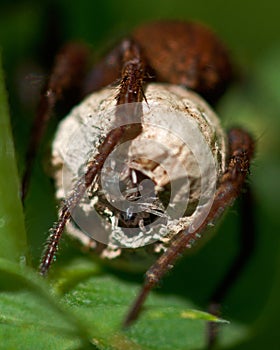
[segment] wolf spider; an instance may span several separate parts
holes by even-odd
[[[178,85],[195,92],[214,105],[219,99],[233,79],[233,70],[227,50],[210,30],[198,23],[174,21],[162,21],[143,25],[136,29],[131,36],[125,39],[100,62],[87,72],[87,49],[81,44],[73,43],[66,45],[56,57],[53,70],[41,96],[27,157],[27,165],[23,180],[22,195],[24,199],[28,186],[31,169],[37,147],[52,113],[58,102],[67,96],[77,96],[84,97],[91,92],[98,91],[109,84],[115,83],[117,90],[115,101],[116,106],[133,103],[149,103],[145,94],[146,87],[152,82],[161,82]],[[249,171],[249,167],[254,151],[254,141],[248,133],[240,128],[233,128],[228,133],[228,149],[226,169],[217,180],[217,185],[212,204],[207,216],[194,231],[184,226],[170,241],[168,247],[146,273],[145,281],[124,322],[124,326],[128,326],[136,319],[147,296],[186,249],[190,249],[203,234],[208,226],[213,224],[233,202],[240,195]],[[126,126],[122,125],[110,131],[98,147],[98,151],[94,158],[89,161],[84,175],[79,178],[69,196],[64,199],[57,222],[53,226],[41,260],[40,273],[45,276],[48,272],[53,261],[65,226],[71,217],[71,213],[94,183],[107,158],[129,131]],[[210,309],[217,314],[220,302],[236,278],[237,272],[241,270],[246,260],[243,251],[211,298]],[[213,344],[215,339],[215,329],[210,324],[209,345]],[[121,219],[125,222],[129,218],[124,215]]]

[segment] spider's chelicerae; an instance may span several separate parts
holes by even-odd
[[[52,73],[40,101],[32,139],[27,157],[27,168],[23,182],[23,198],[27,188],[35,149],[43,133],[46,123],[58,101],[67,95],[84,97],[89,94],[79,106],[74,108],[68,117],[60,124],[53,146],[53,160],[58,198],[63,199],[58,221],[53,226],[41,260],[40,273],[46,275],[55,257],[61,236],[66,226],[68,231],[90,246],[103,258],[126,260],[132,250],[141,257],[152,253],[158,258],[147,272],[143,287],[124,321],[124,326],[136,319],[148,294],[184,251],[190,248],[224,212],[240,194],[248,173],[250,162],[254,152],[254,142],[247,132],[239,128],[231,129],[227,134],[223,131],[215,114],[208,104],[214,105],[232,80],[233,72],[227,50],[209,29],[200,24],[176,21],[161,21],[140,26],[92,69],[87,69],[87,49],[81,44],[67,44],[57,56]],[[222,293],[217,292],[213,302],[219,303]]]

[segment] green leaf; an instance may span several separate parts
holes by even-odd
[[[51,294],[51,288],[45,281],[32,271],[24,267],[19,268],[18,265],[0,258],[0,278],[1,282],[0,297],[0,338],[5,340],[1,345],[1,349],[20,349],[76,349],[86,342],[87,336],[81,321],[76,319],[64,306],[59,303],[58,298]]]
[[[204,336],[206,321],[225,322],[203,312],[191,309],[191,304],[176,297],[164,298],[155,294],[150,297],[138,322],[126,331],[122,330],[120,325],[139,287],[138,283],[133,283],[93,270],[89,273],[89,261],[85,259],[78,260],[77,269],[83,277],[78,281],[75,273],[69,267],[60,271],[64,276],[60,278],[64,283],[56,283],[56,290],[63,290],[64,295],[61,299],[46,282],[35,273],[25,267],[18,268],[16,264],[0,258],[0,278],[1,282],[0,297],[0,337],[6,341],[2,345],[2,349],[17,349],[18,344],[22,344],[20,349],[47,349],[114,349],[118,350],[143,349],[203,349],[205,344]],[[65,291],[65,283],[66,279],[69,290]],[[173,335],[169,337],[166,343],[166,334]]]
[[[173,297],[163,297],[158,295],[152,294],[145,305],[143,312],[140,318],[132,327],[125,331],[121,331],[120,326],[139,289],[139,285],[131,282],[120,280],[112,275],[100,275],[91,277],[80,283],[73,289],[67,292],[64,297],[65,302],[70,305],[80,318],[82,318],[88,324],[88,332],[98,333],[97,339],[101,349],[130,349],[132,343],[138,349],[188,349],[199,348],[203,349],[205,344],[205,328],[207,320],[222,322],[222,321],[206,313],[191,309],[195,306],[183,300]],[[97,329],[91,329],[94,323]],[[124,339],[120,346],[120,339]],[[168,342],[166,337],[169,333]],[[91,336],[96,339],[96,335]]]
[[[12,261],[22,262],[25,263],[28,254],[27,251],[27,245],[22,207],[19,196],[19,182],[17,170],[13,143],[8,108],[7,97],[4,84],[4,77],[2,69],[1,56],[0,58],[0,162],[1,166],[0,179],[0,240],[0,257],[4,257]]]

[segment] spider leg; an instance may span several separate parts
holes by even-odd
[[[176,237],[169,247],[158,259],[147,272],[144,284],[138,296],[132,306],[123,323],[124,327],[129,326],[132,322],[138,318],[142,306],[149,293],[158,283],[167,271],[171,269],[176,261],[186,249],[191,247],[201,236],[205,228],[219,218],[226,208],[231,205],[240,193],[249,170],[250,161],[254,152],[254,142],[250,135],[241,129],[236,128],[229,131],[228,137],[229,139],[229,158],[227,170],[223,175],[216,191],[213,203],[208,215],[199,228],[193,232],[188,228],[178,233]]]
[[[210,298],[209,307],[208,306],[209,312],[217,316],[219,315],[222,301],[228,293],[242,272],[249,260],[254,250],[256,239],[256,233],[254,219],[253,215],[254,211],[254,200],[251,188],[249,183],[245,183],[245,191],[240,198],[240,220],[241,224],[240,227],[239,242],[240,250],[232,263],[227,273],[215,289]],[[213,322],[209,322],[207,335],[208,347],[210,350],[216,344],[216,336],[218,331],[219,325]]]
[[[75,88],[75,91],[79,91],[79,82],[85,73],[87,57],[87,50],[83,45],[76,43],[72,43],[64,46],[58,54],[56,58],[52,72],[42,91],[31,132],[31,135],[26,154],[25,169],[22,180],[21,197],[23,202],[25,199],[29,185],[32,168],[37,151],[37,149],[44,135],[48,122],[57,103],[59,101],[63,98],[66,92]]]
[[[45,251],[41,260],[40,271],[41,275],[46,275],[53,261],[58,248],[60,239],[66,224],[71,216],[71,211],[77,206],[87,190],[90,186],[101,169],[106,159],[124,135],[127,129],[126,125],[122,125],[110,131],[103,142],[99,147],[98,154],[93,161],[89,162],[86,173],[77,182],[72,192],[65,200],[60,212],[59,218],[51,230],[49,238],[47,242]],[[132,40],[125,40],[122,45],[123,49],[123,66],[121,74],[121,80],[116,98],[116,105],[129,104],[135,102],[141,102],[143,98],[143,81],[145,74],[145,63],[139,48]],[[116,115],[119,119],[123,116],[117,110]]]

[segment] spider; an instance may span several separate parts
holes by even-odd
[[[65,226],[83,238],[90,236],[90,241],[98,253],[107,257],[118,256],[127,248],[128,254],[131,250],[144,249],[148,243],[159,256],[153,265],[149,268],[142,288],[124,320],[124,326],[130,325],[138,316],[148,294],[171,268],[184,251],[191,248],[221,216],[240,194],[245,183],[254,151],[254,139],[242,128],[233,128],[225,135],[208,104],[215,105],[233,79],[233,70],[227,50],[211,30],[199,23],[175,21],[160,21],[141,25],[129,37],[125,39],[100,62],[87,72],[87,49],[81,44],[73,43],[66,45],[56,57],[53,70],[41,96],[27,158],[27,165],[23,180],[22,195],[24,199],[27,190],[36,148],[44,132],[45,126],[58,102],[66,96],[78,96],[82,99],[93,92],[93,100],[87,99],[72,119],[92,118],[103,108],[102,116],[84,128],[80,138],[91,128],[95,132],[86,136],[91,137],[89,150],[71,148],[77,134],[70,135],[71,129],[62,126],[55,142],[59,143],[66,133],[70,138],[67,145],[70,157],[76,152],[85,154],[76,172],[70,180],[70,193],[60,195],[63,200],[58,219],[51,230],[41,261],[40,273],[45,276],[54,260]],[[206,157],[214,159],[212,170],[215,176],[211,178],[208,167],[192,166],[192,157],[197,158],[202,147],[199,143],[195,150],[183,151],[183,146],[172,139],[169,127],[160,137],[162,143],[167,145],[162,157],[147,161],[148,154],[143,151],[147,138],[141,143],[142,134],[148,135],[148,152],[154,153],[157,147],[150,144],[157,133],[147,126],[150,119],[156,124],[163,120],[161,128],[166,127],[171,117],[173,125],[182,122],[169,114],[176,105],[180,119],[185,112],[186,123],[182,128],[185,134],[198,132],[198,138],[204,140],[208,138]],[[94,233],[83,233],[80,223],[75,224],[77,208],[87,212],[90,204],[103,219],[104,227],[111,232],[104,242],[94,238]],[[179,181],[177,196],[184,196],[184,191],[189,191],[190,202],[175,219],[167,210],[172,191],[168,188],[174,181]],[[176,166],[170,179],[165,178],[166,169],[160,163],[171,157],[169,168],[174,168],[177,157],[195,169],[186,188],[178,175]],[[109,199],[103,188],[115,186],[113,168],[117,158],[124,158],[117,180],[122,191]],[[217,306],[232,282],[227,276],[212,298],[212,312],[217,313]],[[114,152],[123,142],[129,151],[116,156]],[[118,196],[124,197],[129,206],[118,208]],[[232,269],[231,278],[244,263],[239,260]],[[161,117],[154,120],[154,105],[159,107],[157,112]],[[196,129],[191,128],[190,118],[196,119]],[[120,233],[125,232],[123,241],[115,237]],[[170,156],[173,147],[178,147],[177,154]],[[203,202],[198,201],[205,191],[207,195]],[[213,329],[210,333],[210,344],[214,342]],[[131,236],[136,229],[138,237]],[[110,116],[104,112],[111,108]],[[141,235],[141,243],[135,243]],[[110,83],[110,88],[103,89]],[[108,120],[109,125],[102,125]],[[208,189],[213,185],[212,192]],[[89,202],[84,202],[85,196]],[[188,138],[187,143],[193,142]]]

